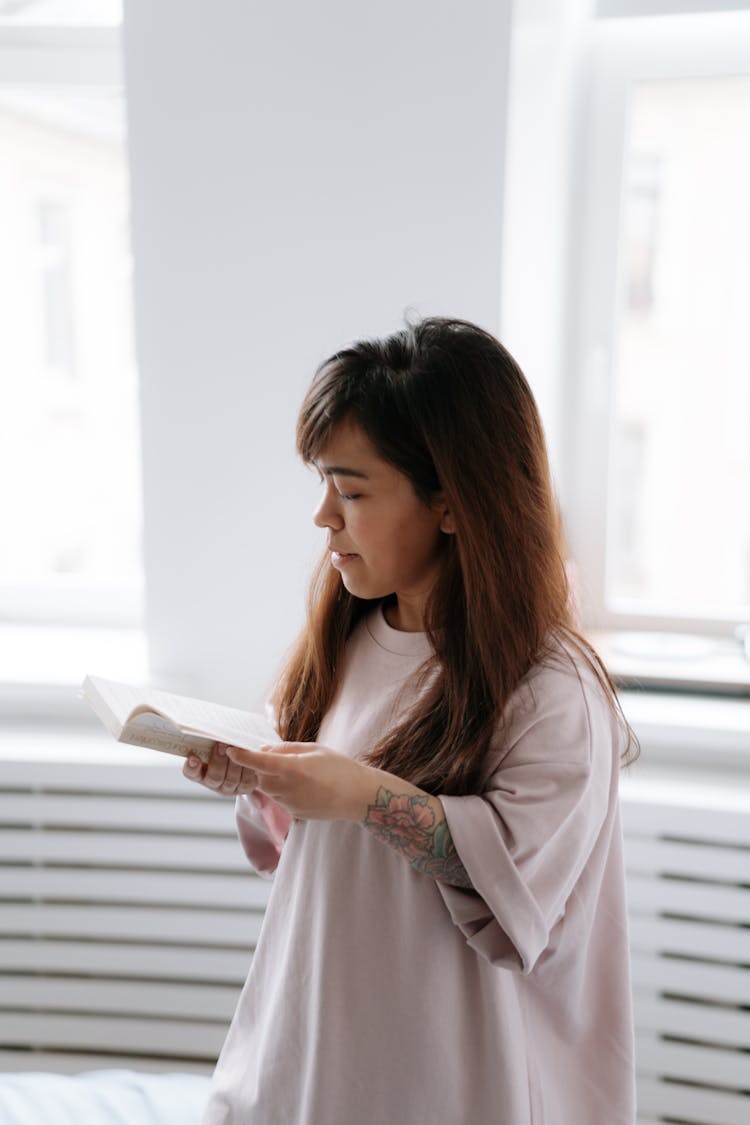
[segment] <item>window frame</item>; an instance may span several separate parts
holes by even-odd
[[[675,612],[626,612],[605,606],[608,462],[614,377],[613,362],[617,324],[621,221],[624,191],[623,172],[628,123],[628,96],[631,83],[640,81],[750,74],[750,12],[659,18],[592,21],[587,32],[578,149],[573,188],[572,238],[569,282],[571,323],[569,376],[572,389],[566,408],[565,489],[564,520],[569,547],[582,575],[581,603],[584,626],[589,630],[641,630],[688,633],[729,637],[743,620],[727,613],[701,617]]]

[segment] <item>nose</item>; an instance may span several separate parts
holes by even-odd
[[[326,487],[322,498],[313,514],[313,521],[315,525],[320,528],[330,528],[334,530],[339,530],[343,527],[344,521],[340,511],[335,502],[335,497],[331,495],[331,491]]]

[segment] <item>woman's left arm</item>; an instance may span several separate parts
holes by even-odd
[[[258,773],[259,788],[299,819],[346,819],[356,822],[405,858],[416,871],[456,887],[471,888],[471,881],[456,851],[440,799],[389,772],[375,768],[314,743],[284,743],[253,752],[230,746],[226,753],[239,764],[253,769]]]
[[[471,888],[471,881],[456,851],[441,801],[391,774],[377,770],[383,777],[375,782],[377,786],[373,801],[368,804],[366,813],[361,822],[376,838],[404,856],[415,870],[453,886]]]

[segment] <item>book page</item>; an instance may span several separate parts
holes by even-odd
[[[209,733],[214,739],[248,749],[257,749],[266,744],[279,742],[279,735],[264,716],[205,702],[190,700],[191,704],[197,704],[189,721],[179,721],[178,724],[184,732]]]
[[[149,689],[130,685],[95,676],[86,676],[81,690],[83,697],[94,709],[99,717],[109,728],[117,738],[119,733],[118,728],[123,726],[129,717],[149,696]],[[106,718],[106,710],[112,714],[110,718]]]
[[[154,689],[133,686],[89,675],[87,682],[124,727],[130,725],[136,716],[152,713],[163,716],[183,732],[207,736],[215,741],[220,741],[250,749],[257,749],[264,744],[279,742],[279,736],[267,719],[262,715]],[[85,693],[91,703],[91,690]],[[102,719],[100,710],[95,708]]]

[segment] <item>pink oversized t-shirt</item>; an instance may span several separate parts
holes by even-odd
[[[286,813],[267,799],[238,798],[239,833],[251,861],[267,872],[278,864],[257,950],[215,1073],[203,1125],[634,1125],[633,1041],[622,846],[618,806],[618,763],[622,738],[597,681],[582,660],[562,653],[531,670],[510,700],[502,731],[488,753],[479,795],[441,797],[454,844],[475,889],[459,889],[414,871],[405,859],[359,824],[346,821],[303,821],[290,824]],[[426,635],[398,632],[388,625],[379,606],[356,627],[348,643],[337,693],[316,741],[347,755],[364,755],[414,697],[409,679],[431,652]]]

